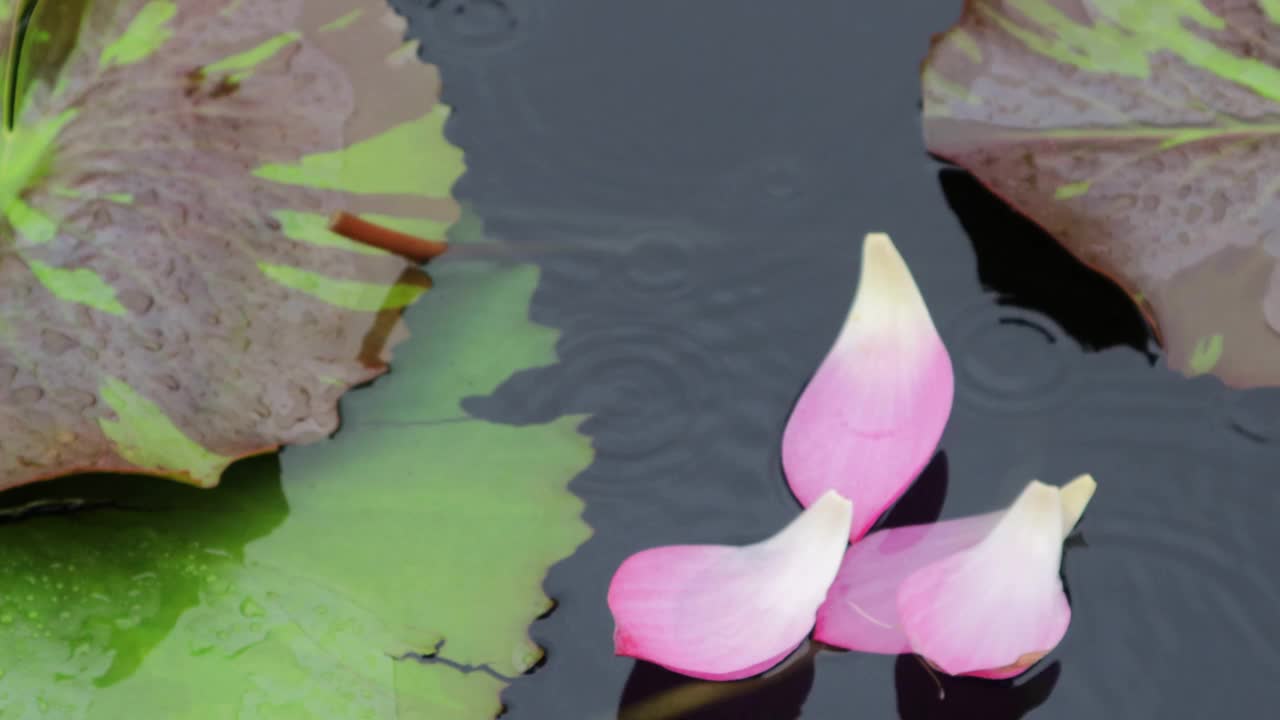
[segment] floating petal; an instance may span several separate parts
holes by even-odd
[[[889,654],[910,653],[911,647],[898,618],[897,592],[905,580],[926,565],[972,547],[988,535],[1002,516],[1002,511],[943,522],[887,529],[869,535],[852,546],[846,554],[827,600],[819,609],[814,638],[827,644],[858,651]]]
[[[697,545],[667,546],[643,551],[625,560],[613,578],[607,600],[615,621],[616,654],[646,660],[687,676],[711,680],[734,680],[761,673],[784,659],[802,642],[814,624],[816,610],[825,597],[845,552],[853,510],[849,501],[830,491],[772,538],[749,546]]]
[[[797,497],[806,506],[832,488],[853,502],[855,509],[850,538],[856,542],[917,477],[935,451],[952,407],[954,380],[951,362],[911,273],[887,234],[873,232],[865,238],[859,285],[850,312],[831,350],[798,400],[783,435],[782,460],[790,486]]]
[[[1072,614],[1059,576],[1066,510],[1059,489],[1033,480],[987,535],[970,549],[946,557],[915,572],[902,583],[898,593],[899,618],[911,648],[944,673],[1003,679],[1020,674],[1057,646],[1065,633]]]
[[[824,643],[858,651],[891,654],[914,652],[899,613],[899,590],[908,579],[929,565],[972,549],[989,537],[1018,504],[1007,510],[934,523],[886,529],[867,536],[847,552],[836,580],[818,614],[815,638]],[[1092,476],[1082,475],[1061,488],[1061,540],[1070,532],[1082,514],[1097,485]]]

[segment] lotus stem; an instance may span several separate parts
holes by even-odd
[[[400,232],[366,220],[345,211],[334,213],[330,221],[329,230],[351,240],[389,251],[419,263],[425,262],[444,253],[448,248],[448,244],[442,241],[427,239]]]

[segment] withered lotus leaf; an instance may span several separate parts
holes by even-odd
[[[79,471],[120,471],[161,475],[210,487],[234,459],[324,437],[336,430],[338,396],[384,371],[391,346],[404,335],[398,314],[430,284],[412,261],[330,232],[330,216],[343,212],[413,236],[440,237],[459,212],[449,190],[463,170],[461,153],[445,141],[437,70],[417,60],[417,44],[404,42],[404,22],[381,0],[43,0],[35,4],[0,0],[0,50],[4,57],[4,123],[0,151],[0,489]]]
[[[1189,375],[1212,372],[1233,386],[1280,385],[1280,227],[1280,174],[1274,161],[1280,142],[1280,3],[1274,0],[969,0],[957,25],[936,40],[923,71],[926,140],[929,150],[970,170],[978,179],[1048,231],[1081,260],[1119,282],[1153,319],[1173,367]]]

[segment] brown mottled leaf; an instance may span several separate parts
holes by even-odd
[[[1280,385],[1280,204],[1280,173],[1274,165],[1280,149],[1280,0],[969,0],[959,23],[937,40],[924,67],[926,139],[930,150],[967,168],[992,189],[1055,236],[1080,259],[1118,281],[1154,318],[1172,366],[1186,374],[1214,373],[1233,386]]]
[[[461,153],[445,142],[437,71],[417,60],[415,43],[404,43],[404,23],[380,0],[41,0],[21,40],[19,65],[0,150],[0,489],[86,469],[142,472],[210,487],[234,459],[324,437],[338,427],[337,400],[344,391],[383,372],[390,347],[404,335],[398,314],[430,283],[410,261],[328,232],[329,216],[343,210],[422,237],[440,237],[459,212],[449,190],[462,171]],[[0,1],[0,18],[7,27],[20,19],[11,2]]]

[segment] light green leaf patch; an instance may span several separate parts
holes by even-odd
[[[1193,375],[1209,373],[1215,368],[1222,356],[1224,339],[1222,335],[1214,335],[1209,337],[1201,339],[1196,345],[1189,361],[1189,365]]]
[[[405,284],[386,285],[338,279],[288,266],[260,263],[259,268],[266,276],[283,285],[334,305],[356,311],[375,312],[382,310],[403,308],[409,305],[425,291],[424,287]]]
[[[117,417],[99,419],[100,428],[115,444],[120,455],[140,467],[156,468],[180,478],[187,478],[200,487],[214,487],[232,459],[209,451],[179,431],[162,409],[120,380],[108,377],[99,394]]]
[[[129,65],[145,59],[167,42],[173,33],[167,26],[177,12],[177,8],[173,0],[151,0],[142,9],[128,26],[123,34],[104,48],[99,61],[100,66],[105,68],[115,65]]]
[[[24,189],[43,175],[49,162],[48,151],[60,131],[77,116],[77,110],[67,110],[54,118],[12,131],[0,130],[0,208],[9,224],[28,242],[40,244],[51,240],[57,231],[56,223],[42,213],[31,208],[20,196]]]
[[[124,315],[127,311],[119,302],[113,289],[92,270],[81,268],[70,270],[55,267],[37,260],[28,260],[28,266],[33,274],[45,288],[58,299],[83,305],[113,315]]]
[[[328,23],[320,28],[324,32],[333,32],[348,27],[358,19],[362,15],[363,11],[358,8]]]
[[[275,56],[282,49],[296,42],[301,38],[301,34],[297,32],[286,32],[275,36],[265,41],[256,47],[223,59],[207,66],[203,70],[205,74],[213,75],[225,73],[229,75],[232,82],[238,83],[244,80],[252,71],[255,67]]]
[[[270,164],[255,170],[254,175],[279,183],[363,194],[414,194],[432,197],[448,197],[454,183],[463,171],[463,153],[448,143],[443,131],[449,112],[448,105],[436,104],[426,115],[392,128],[377,136],[337,151],[310,155],[295,164]],[[416,157],[432,157],[431,163],[408,161]],[[387,158],[405,158],[404,162],[387,163]]]

